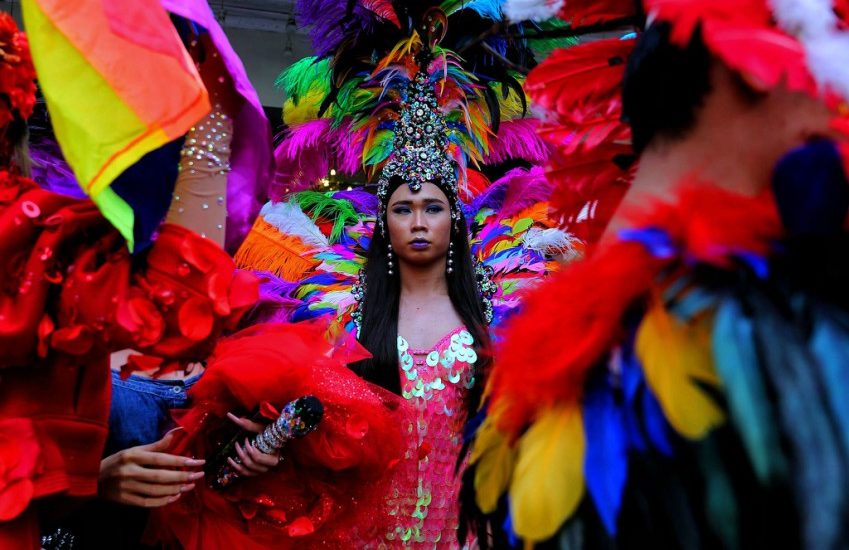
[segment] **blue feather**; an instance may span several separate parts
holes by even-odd
[[[628,341],[623,345],[620,355],[621,383],[627,405],[626,410],[625,424],[629,434],[629,441],[631,446],[641,451],[646,451],[650,446],[666,456],[671,456],[673,452],[670,427],[657,400],[648,387],[639,361],[633,349],[633,333]]]
[[[503,532],[507,535],[508,542],[513,549],[519,545],[520,541],[513,528],[512,519],[512,508],[509,497],[507,499],[507,513],[504,521],[501,527]]]
[[[756,474],[762,482],[785,476],[788,466],[781,450],[779,435],[774,422],[774,412],[768,398],[763,378],[758,367],[757,355],[754,345],[754,329],[751,319],[745,316],[736,298],[726,298],[719,305],[714,322],[712,346],[717,371],[725,387],[730,415],[743,441]]]
[[[818,360],[823,380],[823,387],[842,442],[845,455],[849,458],[849,345],[849,319],[838,311],[823,311],[815,315],[810,345],[811,352]]]
[[[835,440],[827,406],[823,401],[816,369],[816,359],[807,347],[806,334],[800,329],[801,319],[790,318],[772,302],[773,298],[751,292],[746,296],[754,313],[754,335],[761,362],[775,390],[783,431],[792,447],[794,460],[794,480],[799,501],[804,545],[809,548],[830,548],[836,546],[843,530],[843,520],[849,506],[849,491],[842,453],[842,446]]]
[[[587,444],[585,463],[585,477],[589,493],[608,533],[615,536],[618,517],[622,502],[628,467],[627,459],[628,437],[622,410],[617,403],[606,372],[594,376],[588,383],[583,405],[583,415]]]

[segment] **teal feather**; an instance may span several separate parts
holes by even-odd
[[[713,530],[723,542],[723,547],[732,550],[740,547],[739,512],[731,481],[717,445],[715,434],[698,443],[697,449],[697,459],[704,477],[705,489],[706,510],[707,518]]]
[[[503,0],[444,0],[440,7],[446,14],[450,16],[462,10],[467,9],[475,11],[482,17],[494,20],[499,21],[503,18],[502,9]]]
[[[722,380],[728,400],[730,416],[740,434],[758,478],[763,482],[787,476],[788,465],[780,447],[780,439],[775,422],[775,413],[769,401],[764,379],[758,367],[757,353],[754,346],[754,327],[751,319],[745,316],[738,301],[731,296],[721,301],[715,315],[712,346],[717,372]]]
[[[815,358],[808,347],[807,334],[802,328],[802,318],[790,318],[772,302],[772,298],[754,290],[747,293],[746,300],[753,313],[754,334],[760,362],[773,385],[783,432],[792,448],[794,463],[793,477],[800,513],[804,547],[809,548],[836,548],[844,528],[844,519],[849,511],[849,490],[842,452],[842,445],[836,440],[827,404],[823,402],[821,386]]]

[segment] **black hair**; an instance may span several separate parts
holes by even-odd
[[[362,320],[359,341],[374,357],[354,364],[350,367],[365,379],[397,394],[401,394],[401,386],[397,345],[399,307],[401,286],[399,269],[391,277],[388,273],[388,238],[376,225],[364,268],[366,288],[362,306]],[[452,223],[451,241],[454,245],[454,271],[450,275],[446,273],[449,298],[455,310],[474,339],[474,345],[478,358],[475,367],[475,384],[467,395],[467,410],[471,414],[476,410],[483,389],[484,377],[490,363],[490,340],[483,307],[478,289],[469,243],[466,220],[452,193],[439,182],[434,182],[449,198],[451,209],[459,214],[456,224]],[[403,182],[398,178],[393,178],[390,183],[387,199]],[[383,221],[386,225],[385,212]]]
[[[623,89],[623,108],[624,118],[632,128],[634,150],[639,156],[655,138],[680,139],[694,126],[698,111],[711,89],[711,56],[701,37],[701,32],[697,30],[686,47],[679,47],[670,41],[671,26],[664,21],[649,26],[641,36],[627,63]]]

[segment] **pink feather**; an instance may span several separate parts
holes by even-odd
[[[547,179],[543,167],[535,166],[529,170],[522,168],[516,168],[507,172],[503,177],[493,183],[485,193],[475,200],[471,207],[472,212],[476,212],[482,208],[487,207],[497,211],[495,221],[509,218],[536,204],[548,201],[554,189],[554,185]]]
[[[502,122],[497,135],[489,140],[489,154],[484,157],[484,163],[489,164],[499,164],[508,160],[521,159],[536,164],[543,164],[549,159],[550,149],[537,133],[539,119],[521,119]]]
[[[340,174],[353,175],[359,171],[361,164],[363,140],[355,137],[349,121],[333,129],[330,119],[320,119],[292,126],[287,135],[274,152],[276,165],[270,193],[272,200],[278,201],[287,194],[310,188],[319,180],[327,176],[331,168],[336,169]]]

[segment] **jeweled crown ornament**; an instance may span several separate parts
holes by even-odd
[[[457,168],[448,151],[447,125],[440,112],[435,92],[428,76],[420,70],[410,82],[400,103],[401,109],[400,119],[396,126],[392,153],[389,160],[382,169],[378,183],[378,196],[381,202],[380,222],[382,227],[385,205],[388,200],[390,182],[393,177],[400,177],[414,192],[418,192],[424,183],[440,181],[442,187],[450,191],[452,204],[456,201],[458,191]]]

